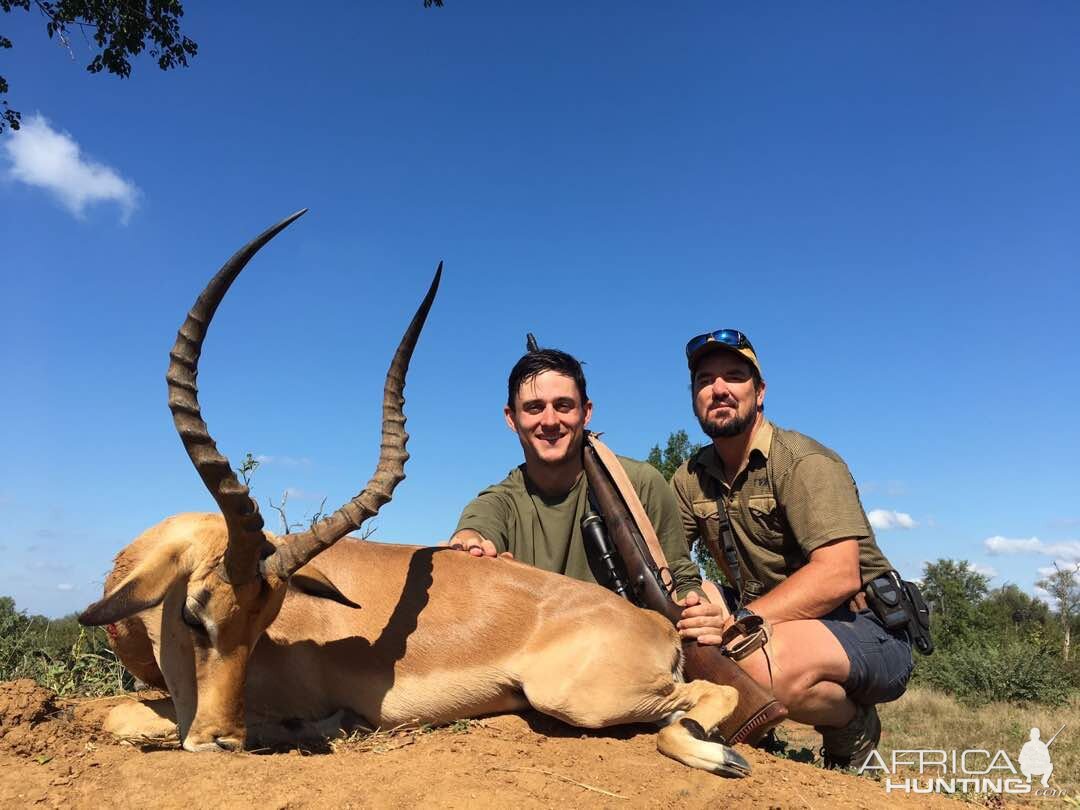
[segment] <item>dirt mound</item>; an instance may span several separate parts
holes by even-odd
[[[28,678],[16,681],[0,683],[0,748],[20,753],[33,753],[35,744],[42,741],[41,735],[35,732],[35,727],[46,722],[55,717],[58,711],[55,694],[50,690],[41,687]]]
[[[55,711],[55,695],[52,691],[38,685],[31,679],[22,679],[14,682],[0,682],[0,738],[5,737],[8,732],[25,724],[32,725],[41,721]]]
[[[136,746],[119,742],[101,732],[99,723],[110,707],[131,697],[92,701],[58,702],[46,691],[21,683],[0,685],[0,722],[6,733],[0,744],[0,807],[137,807],[184,808],[210,806],[218,808],[393,807],[422,804],[439,808],[589,806],[628,808],[844,808],[890,806],[956,808],[955,802],[941,797],[886,797],[880,782],[831,772],[740,746],[754,771],[747,779],[728,780],[682,766],[655,751],[655,730],[641,725],[588,734],[535,713],[499,716],[433,730],[385,732],[333,743],[328,754],[310,754],[300,750],[273,754],[192,754],[169,747]],[[20,746],[6,744],[13,733],[23,734]]]

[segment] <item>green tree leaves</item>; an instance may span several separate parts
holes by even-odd
[[[692,444],[685,430],[680,430],[670,434],[663,452],[658,444],[651,449],[646,461],[659,470],[665,479],[669,481],[679,467],[696,452],[701,448],[702,444]]]
[[[972,570],[968,562],[940,558],[936,563],[925,563],[922,588],[924,596],[931,607],[935,640],[944,647],[968,640],[977,629],[978,608],[988,591],[989,578]]]
[[[71,50],[67,37],[70,29],[77,28],[89,35],[98,50],[86,68],[91,74],[106,71],[122,77],[129,77],[132,69],[130,57],[138,56],[145,49],[162,70],[188,65],[188,58],[197,55],[197,44],[182,33],[179,24],[184,12],[180,0],[32,0],[0,0],[0,11],[7,12],[18,9],[29,12],[33,6],[46,20],[46,32],[49,38],[56,38]],[[16,110],[11,109],[6,99],[0,99],[0,134],[5,128],[20,129],[21,114]],[[7,81],[0,75],[0,96],[7,94],[9,89]],[[14,43],[9,39],[0,35],[0,48],[12,48]]]
[[[973,570],[965,560],[940,559],[924,566],[923,592],[932,609],[932,633],[938,650],[932,657],[920,660],[917,678],[974,705],[994,701],[1061,703],[1075,690],[1079,674],[1062,652],[1062,641],[1069,639],[1072,617],[1059,615],[1061,629],[1052,622],[1050,608],[1011,583],[990,591],[987,577]]]
[[[703,446],[691,443],[688,435],[684,429],[670,433],[663,451],[658,443],[652,447],[646,461],[660,471],[664,478],[669,481],[679,467]],[[719,583],[726,583],[726,579],[717,564],[703,544],[698,541],[693,550],[693,558],[701,570],[704,578]]]

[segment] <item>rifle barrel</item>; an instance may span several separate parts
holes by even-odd
[[[1065,727],[1066,724],[1063,724],[1061,728],[1056,732],[1046,744],[1048,748],[1055,741],[1057,737]]]

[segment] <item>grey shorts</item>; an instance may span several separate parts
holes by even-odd
[[[912,648],[906,632],[887,630],[869,608],[855,613],[845,606],[833,611],[820,619],[839,641],[847,654],[850,664],[850,674],[843,686],[848,696],[856,703],[867,705],[889,702],[898,699],[904,692],[914,666]]]

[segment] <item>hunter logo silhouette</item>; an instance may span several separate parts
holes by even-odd
[[[1030,784],[1032,776],[1041,776],[1041,783],[1043,787],[1047,787],[1049,778],[1053,771],[1053,766],[1050,755],[1049,748],[1065,726],[1064,725],[1045,744],[1040,740],[1041,733],[1038,728],[1031,728],[1028,742],[1024,743],[1019,754],[1019,760],[1020,770]]]

